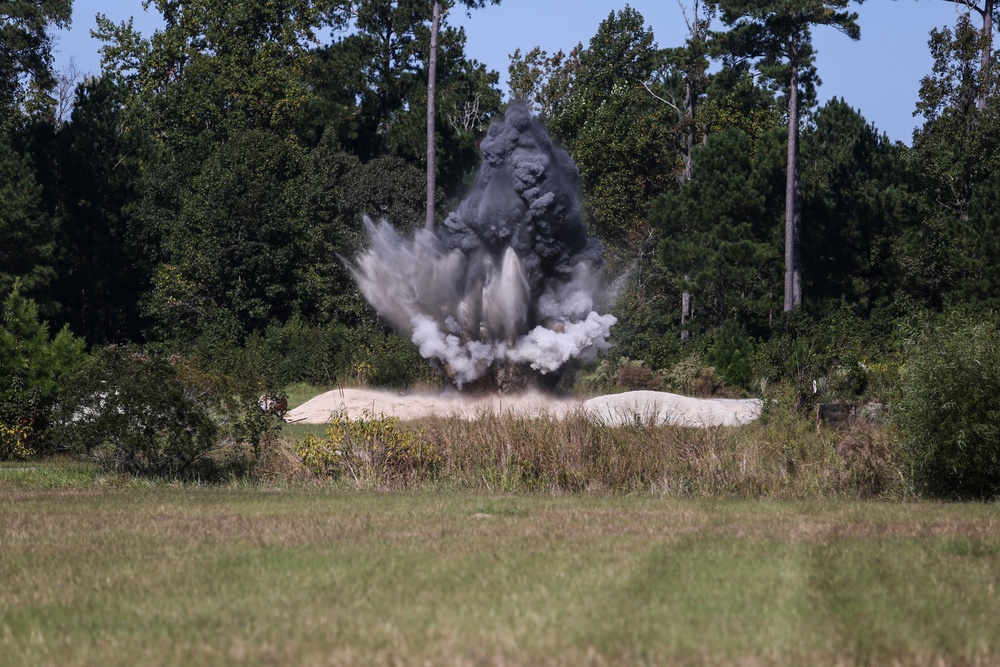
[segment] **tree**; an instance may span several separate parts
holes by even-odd
[[[58,236],[59,270],[53,285],[54,298],[61,304],[60,319],[92,344],[123,343],[140,340],[142,324],[139,308],[140,295],[148,288],[152,263],[155,257],[135,228],[130,208],[140,195],[141,162],[148,140],[144,133],[126,128],[123,90],[120,83],[109,77],[87,79],[78,87],[70,118],[61,125],[56,137],[57,151],[54,180],[45,197],[56,205],[60,223]]]
[[[865,315],[900,287],[898,262],[892,247],[903,225],[907,192],[905,147],[891,142],[842,99],[833,99],[815,112],[813,121],[803,134],[803,213],[811,222],[802,235],[803,250],[810,260],[802,270],[811,312],[820,316],[837,307],[842,299]]]
[[[181,211],[164,239],[165,263],[157,270],[153,303],[159,321],[169,326],[172,339],[205,331],[206,326],[219,327],[212,334],[240,342],[249,332],[262,329],[272,321],[284,321],[300,306],[299,273],[309,271],[325,250],[314,230],[306,228],[288,203],[287,188],[302,172],[301,156],[289,145],[268,132],[249,131],[216,148],[181,197]]]
[[[688,30],[688,36],[683,47],[664,50],[667,68],[660,94],[655,93],[647,82],[642,84],[650,94],[673,109],[677,116],[677,132],[681,138],[681,154],[684,166],[683,171],[677,175],[681,185],[690,181],[693,176],[693,153],[699,131],[696,115],[696,111],[708,87],[709,47],[708,43],[709,29],[717,11],[712,5],[694,0],[691,17],[683,3],[679,2]],[[688,334],[685,324],[690,316],[691,293],[685,288],[681,297],[681,341],[686,341]],[[682,87],[682,93],[675,94],[672,88]]]
[[[756,67],[763,78],[783,88],[787,99],[788,123],[786,205],[785,220],[785,266],[784,311],[799,309],[802,303],[800,238],[801,234],[801,183],[799,149],[799,135],[802,101],[807,105],[814,100],[817,79],[811,42],[811,26],[822,25],[834,27],[856,41],[860,36],[856,13],[845,11],[852,0],[783,0],[779,2],[761,2],[757,0],[719,0],[723,22],[730,27],[729,33],[716,33],[716,39],[720,53],[728,57],[756,59]]]
[[[436,127],[436,114],[435,110],[436,100],[437,70],[438,40],[440,22],[443,10],[441,0],[434,0],[431,25],[431,34],[428,61],[427,146],[427,161],[426,228],[431,230],[434,225],[434,217],[436,206],[436,151],[435,147]],[[486,5],[486,0],[460,0],[470,10],[475,7],[480,8]],[[500,0],[490,0],[493,5],[499,4]]]
[[[579,53],[579,66],[574,69],[567,99],[546,121],[551,132],[564,143],[580,170],[584,202],[593,218],[594,227],[613,253],[619,252],[633,260],[651,238],[647,217],[652,199],[673,183],[680,164],[672,137],[671,111],[643,87],[661,61],[651,28],[647,27],[641,14],[630,7],[613,12],[602,22],[587,48]]]
[[[695,152],[696,163],[693,178],[678,191],[665,193],[656,200],[651,216],[661,235],[660,250],[662,262],[677,275],[683,288],[692,294],[696,313],[700,313],[708,326],[719,326],[731,320],[747,328],[767,321],[777,299],[770,280],[777,275],[778,260],[771,227],[772,213],[768,207],[769,156],[767,151],[753,151],[750,136],[731,128],[710,136]]]
[[[313,95],[303,72],[309,66],[321,27],[343,24],[347,19],[341,3],[312,0],[235,0],[222,3],[209,1],[147,0],[163,17],[165,27],[146,40],[133,27],[131,20],[117,25],[98,14],[95,36],[105,42],[101,50],[103,71],[125,82],[130,95],[125,107],[140,118],[134,119],[174,150],[196,140],[217,141],[246,130],[265,129],[289,137],[304,128],[303,113]]]
[[[696,118],[698,106],[704,97],[710,80],[708,73],[709,65],[709,37],[711,23],[715,17],[716,9],[713,5],[694,0],[690,17],[683,3],[681,7],[688,31],[684,46],[665,50],[664,54],[668,70],[666,74],[668,84],[661,95],[653,91],[648,84],[644,84],[650,94],[668,105],[677,115],[678,133],[681,137],[684,169],[679,176],[682,183],[690,181],[693,174],[693,152],[699,133]],[[675,95],[669,84],[683,88],[680,95]]]
[[[9,425],[24,424],[32,434],[31,448],[40,453],[51,409],[61,390],[64,377],[79,368],[84,359],[84,341],[74,337],[66,326],[54,336],[50,336],[48,324],[40,319],[36,304],[21,294],[20,282],[15,282],[0,305],[0,424]]]
[[[43,209],[43,188],[38,182],[31,161],[10,145],[4,136],[0,135],[0,196],[5,205],[0,210],[0,293],[9,293],[15,282],[20,281],[21,288],[27,293],[39,295],[44,293],[56,276],[56,220]]]
[[[335,127],[346,148],[366,161],[380,155],[396,155],[416,164],[428,165],[427,118],[432,4],[424,0],[400,0],[393,2],[360,0],[352,5],[352,33],[316,53],[321,65],[313,70],[310,79],[328,115],[322,124]],[[475,141],[500,106],[501,98],[495,87],[499,77],[479,63],[465,58],[465,31],[448,26],[446,3],[439,30],[435,82],[435,146],[448,145],[448,152],[435,151],[435,182],[450,196],[459,190],[464,178],[479,160]],[[483,6],[482,1],[468,6]]]
[[[163,238],[164,256],[153,277],[153,289],[146,301],[160,340],[183,344],[225,345],[242,344],[250,335],[298,316],[309,324],[343,323],[356,326],[367,310],[339,258],[353,256],[363,243],[361,217],[365,214],[417,221],[423,209],[423,178],[420,170],[395,157],[385,156],[363,163],[327,140],[305,152],[265,132],[252,130],[219,145],[180,195],[180,211]]]
[[[980,34],[980,70],[985,73],[991,71],[991,60],[993,48],[993,32],[995,24],[1000,23],[1000,6],[993,0],[950,0],[944,1],[965,7],[968,13],[975,12],[979,15],[983,24]],[[985,107],[989,92],[985,87],[980,92],[977,101],[977,107],[981,109]]]
[[[436,194],[435,171],[436,167],[435,154],[435,143],[436,125],[435,118],[437,55],[438,51],[438,36],[442,9],[440,0],[434,0],[432,13],[430,42],[428,59],[427,124],[426,169],[427,176],[426,199],[426,214],[425,227],[430,230],[434,228]]]
[[[52,28],[68,28],[71,22],[71,0],[24,0],[19,2],[4,2],[0,8],[0,124],[7,128],[20,111],[33,105],[50,105],[51,101],[46,94],[56,85],[52,69]]]
[[[967,14],[959,16],[956,26],[932,31],[929,43],[934,61],[933,72],[922,80],[917,109],[927,120],[914,135],[913,151],[915,174],[921,196],[919,204],[920,225],[910,233],[906,256],[917,280],[938,289],[934,305],[940,305],[944,294],[950,292],[953,299],[994,302],[1000,261],[1000,232],[989,202],[997,196],[997,175],[1000,171],[1000,108],[994,99],[999,80],[993,71],[982,69],[981,49],[984,37]],[[922,258],[928,247],[940,249],[939,262],[930,262]],[[985,94],[986,104],[980,108],[979,101]]]

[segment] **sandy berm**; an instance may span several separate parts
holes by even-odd
[[[646,425],[669,425],[699,427],[734,426],[755,420],[760,414],[762,402],[758,399],[738,399],[694,398],[661,391],[637,391],[599,396],[585,400],[574,397],[561,397],[535,392],[499,395],[468,395],[452,390],[439,393],[425,392],[396,392],[381,390],[342,388],[320,394],[287,413],[284,419],[290,423],[323,424],[342,410],[351,419],[362,418],[365,414],[393,416],[405,421],[435,416],[474,419],[485,414],[507,414],[518,417],[536,418],[544,416],[559,418],[582,411],[591,419],[609,425],[617,426],[640,423]]]

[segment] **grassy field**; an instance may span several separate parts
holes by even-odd
[[[996,504],[675,500],[647,494],[482,495],[435,489],[394,493],[359,492],[342,486],[267,488],[144,483],[104,476],[86,466],[60,462],[0,467],[0,665],[369,665],[838,664],[1000,665],[1000,507]]]

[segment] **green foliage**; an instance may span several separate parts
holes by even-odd
[[[324,439],[311,434],[296,443],[296,451],[305,466],[316,476],[337,478],[348,477],[357,483],[399,485],[432,477],[440,468],[442,461],[441,453],[433,442],[423,437],[423,433],[398,428],[396,418],[366,411],[359,419],[350,420],[344,412],[334,415],[326,426]]]
[[[306,382],[316,385],[331,385],[348,376],[351,363],[351,346],[354,339],[349,328],[338,324],[310,324],[297,314],[283,324],[271,324],[261,336],[251,337],[246,344],[249,349],[259,348],[262,356],[273,370],[271,376],[276,387],[298,382]]]
[[[259,460],[276,441],[278,424],[275,417],[261,413],[256,403],[255,386],[244,379],[237,381],[217,371],[204,369],[191,358],[115,347],[98,350],[81,370],[72,377],[61,397],[53,428],[60,444],[73,453],[91,457],[108,470],[147,477],[212,479],[224,471],[222,454],[231,454],[240,465],[241,448],[248,447],[254,460]]]
[[[217,147],[175,200],[154,215],[174,218],[163,224],[164,261],[156,269],[145,305],[155,324],[154,335],[161,340],[243,345],[247,336],[297,316],[314,326],[358,325],[369,312],[339,258],[353,256],[363,241],[361,215],[383,216],[413,224],[422,217],[424,182],[421,172],[398,158],[382,157],[364,163],[325,140],[313,149],[300,149],[267,133],[253,130]]]
[[[47,93],[56,85],[52,70],[52,33],[54,29],[66,29],[70,26],[72,0],[28,0],[20,2],[5,2],[0,8],[0,32],[4,36],[0,42],[0,128],[7,129],[22,111],[30,111],[50,106],[52,102]]]
[[[43,190],[36,179],[29,160],[22,156],[10,145],[5,136],[0,135],[0,197],[5,204],[0,211],[0,294],[8,295],[16,280],[20,280],[21,288],[30,293],[41,293],[52,281],[56,274],[55,221],[42,207]]]
[[[703,356],[697,352],[691,352],[665,370],[665,383],[669,390],[688,396],[699,396],[706,397],[715,395],[722,388],[723,380],[716,373],[714,368],[707,364]]]
[[[655,253],[647,253],[633,262],[625,284],[611,307],[611,313],[619,319],[611,331],[611,341],[617,354],[634,359],[642,359],[655,368],[663,368],[674,361],[681,352],[680,315],[681,291],[676,282],[674,275]]]
[[[132,210],[140,196],[141,166],[150,146],[150,138],[136,128],[124,126],[124,88],[111,77],[86,79],[77,89],[70,122],[60,127],[54,141],[56,152],[53,173],[45,193],[60,221],[57,250],[59,257],[58,271],[53,284],[54,299],[60,304],[60,316],[77,333],[93,344],[121,343],[141,339],[142,323],[139,304],[142,294],[149,287],[151,270],[158,248],[136,225]]]
[[[898,398],[893,404],[894,417],[900,429],[903,445],[911,458],[916,480],[923,489],[935,495],[966,498],[990,498],[1000,494],[1000,324],[995,316],[967,309],[942,315],[908,332]]]
[[[983,71],[981,51],[995,36],[986,36],[972,24],[969,14],[961,14],[953,27],[932,31],[929,44],[934,63],[933,72],[922,80],[917,109],[928,121],[914,134],[912,180],[918,188],[914,203],[916,223],[901,239],[900,251],[915,293],[936,308],[949,301],[959,303],[974,301],[994,309],[999,304],[995,287],[1000,279],[1000,229],[994,203],[1000,191],[1000,106],[996,97],[1000,83],[996,66]]]
[[[721,376],[727,385],[735,389],[748,389],[753,378],[752,370],[753,342],[739,324],[733,321],[729,321],[721,327],[716,333],[714,341],[708,353],[706,360]]]
[[[602,22],[585,50],[580,44],[567,55],[560,51],[551,56],[539,48],[510,56],[511,96],[523,99],[539,111],[552,135],[564,143],[580,170],[584,202],[593,221],[593,229],[614,251],[634,258],[636,248],[649,240],[647,216],[651,201],[672,183],[680,167],[676,129],[676,111],[645,89],[663,59],[641,14],[628,6],[621,11],[613,12]]]
[[[91,456],[109,470],[142,476],[175,477],[196,473],[196,464],[217,448],[219,443],[219,428],[210,414],[219,404],[212,392],[184,381],[176,368],[163,356],[112,348],[106,348],[95,353],[83,370],[74,377],[62,399],[56,429],[61,443],[74,453]]]
[[[19,283],[16,282],[2,304],[2,320],[0,324],[0,423],[6,428],[15,429],[8,435],[18,442],[24,436],[26,450],[42,453],[50,449],[46,431],[49,421],[50,410],[62,391],[65,378],[79,368],[84,360],[84,342],[74,337],[66,327],[52,338],[49,333],[48,324],[40,320],[35,303],[21,295]],[[8,449],[12,452],[23,448],[11,445]]]
[[[544,122],[558,117],[565,109],[575,84],[580,65],[580,56],[584,48],[581,42],[567,54],[561,50],[551,55],[539,47],[535,47],[523,55],[518,47],[511,56],[508,72],[510,99],[524,101]]]
[[[309,70],[308,80],[317,94],[315,122],[334,131],[343,146],[366,162],[380,155],[399,156],[411,164],[426,167],[427,64],[433,3],[420,0],[363,0],[353,4],[351,31],[341,39],[316,51],[317,65]],[[497,89],[498,75],[465,56],[465,32],[447,25],[447,13],[441,19],[436,75],[435,130],[437,135],[435,145],[440,147],[436,158],[437,182],[448,197],[459,193],[465,174],[478,163],[477,141],[501,106],[501,95]],[[466,7],[482,7],[484,2],[467,2]]]
[[[176,282],[164,284],[169,277],[161,268],[159,284],[163,291],[158,306],[166,312],[160,317],[176,326],[203,318],[214,308],[231,315],[245,332],[260,329],[273,319],[284,320],[302,306],[297,273],[325,259],[322,235],[305,223],[288,204],[287,190],[302,171],[301,158],[291,146],[270,134],[251,131],[221,145],[205,163],[183,198],[179,217],[164,242],[168,255],[176,264]]]
[[[812,123],[802,134],[803,218],[809,222],[803,228],[803,281],[807,308],[819,316],[838,306],[842,298],[866,311],[900,288],[900,270],[892,246],[904,222],[906,193],[904,148],[892,143],[843,100],[833,99],[815,112]]]
[[[709,325],[719,325],[731,319],[747,324],[764,322],[777,307],[777,287],[780,281],[778,247],[774,239],[778,224],[772,203],[778,193],[769,187],[773,167],[770,153],[762,150],[753,151],[750,137],[734,128],[712,135],[694,154],[695,168],[692,180],[678,190],[665,192],[654,203],[651,219],[660,231],[661,262],[691,294],[693,323],[688,326],[696,329]]]
[[[757,0],[721,0],[718,4],[721,10],[721,19],[731,30],[714,34],[714,48],[717,55],[736,60],[747,57],[756,59],[755,66],[767,82],[787,93],[793,67],[799,70],[797,75],[807,107],[814,103],[818,78],[814,65],[815,53],[811,44],[811,29],[814,25],[835,27],[855,41],[861,36],[856,13],[846,10],[856,0],[787,0],[775,3],[761,2]]]
[[[126,83],[130,94],[126,107],[133,122],[140,123],[168,145],[177,148],[202,140],[223,140],[251,129],[269,130],[287,136],[303,126],[303,111],[314,95],[303,74],[312,57],[311,45],[317,42],[319,29],[344,21],[340,5],[303,0],[237,0],[221,3],[204,0],[181,3],[157,0],[151,3],[163,17],[165,25],[147,40],[134,30],[131,20],[118,25],[98,14],[95,36],[105,43],[101,50],[103,70]]]
[[[577,372],[574,379],[574,390],[586,394],[599,394],[638,390],[662,390],[664,386],[663,376],[652,369],[643,360],[633,360],[626,357],[604,358],[589,371],[582,370]]]
[[[32,457],[35,453],[30,444],[32,437],[32,428],[25,420],[20,423],[7,424],[0,418],[0,461],[20,460]]]
[[[805,312],[785,313],[776,323],[769,336],[760,340],[755,347],[753,361],[754,377],[761,382],[762,389],[782,384],[796,396],[794,400],[800,408],[811,408],[816,402],[855,402],[861,400],[889,401],[898,380],[897,375],[900,363],[900,341],[898,323],[910,316],[902,309],[879,310],[870,317],[863,318],[844,302],[840,307],[818,320]]]
[[[672,135],[675,118],[668,106],[655,99],[643,87],[657,65],[658,53],[651,29],[647,27],[641,14],[629,6],[618,12],[613,12],[602,22],[587,48],[579,53],[579,67],[567,61],[573,72],[567,75],[559,72],[554,81],[561,87],[569,87],[559,81],[569,76],[573,77],[570,96],[559,112],[547,119],[551,132],[563,141],[580,170],[584,202],[592,214],[595,232],[610,244],[634,254],[634,248],[646,241],[649,234],[647,216],[652,199],[673,182],[680,163]]]

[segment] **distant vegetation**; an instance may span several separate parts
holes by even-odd
[[[340,258],[352,257],[364,243],[362,216],[383,217],[410,231],[425,220],[427,69],[432,3],[238,0],[194,5],[154,2],[166,26],[150,37],[99,16],[103,69],[78,81],[51,70],[51,31],[68,23],[70,1],[19,4],[0,17],[13,38],[0,44],[0,300],[0,459],[21,459],[67,451],[89,455],[115,469],[152,476],[252,475],[274,463],[278,421],[256,409],[256,398],[296,383],[431,387],[444,382],[405,339],[388,329],[358,294]],[[1000,418],[993,406],[999,361],[994,310],[1000,301],[1000,110],[993,24],[971,2],[929,37],[933,66],[922,81],[917,110],[925,120],[909,146],[891,142],[844,99],[816,104],[812,31],[838,29],[849,38],[866,38],[847,0],[782,3],[778,10],[739,0],[688,5],[688,36],[682,44],[662,45],[634,8],[613,12],[571,52],[550,54],[527,45],[510,57],[510,96],[525,100],[578,164],[586,223],[606,247],[607,279],[628,276],[614,305],[613,349],[603,359],[564,368],[559,389],[580,392],[664,389],[701,395],[758,395],[790,410],[789,424],[810,416],[818,403],[890,404],[894,422],[884,431],[852,436],[876,472],[862,472],[798,425],[791,441],[767,431],[689,435],[655,432],[640,437],[685,439],[681,452],[722,445],[727,460],[749,436],[759,477],[733,478],[735,462],[714,476],[694,470],[692,487],[766,495],[799,494],[802,480],[780,481],[776,446],[814,453],[826,470],[806,487],[887,493],[901,474],[913,490],[949,497],[992,497],[1000,491]],[[465,33],[447,24],[447,10],[439,37],[436,90],[437,218],[456,206],[478,167],[478,143],[503,104],[498,75],[464,55]],[[545,487],[652,488],[664,468],[689,465],[680,459],[608,464],[640,441],[572,422],[534,425],[567,447],[558,465],[528,444],[518,468],[508,461],[487,475]],[[466,474],[454,424],[429,426],[443,459],[419,474]],[[785,454],[786,473],[797,465],[797,454]],[[875,65],[864,76],[890,76]],[[510,432],[511,442],[535,442]]]

